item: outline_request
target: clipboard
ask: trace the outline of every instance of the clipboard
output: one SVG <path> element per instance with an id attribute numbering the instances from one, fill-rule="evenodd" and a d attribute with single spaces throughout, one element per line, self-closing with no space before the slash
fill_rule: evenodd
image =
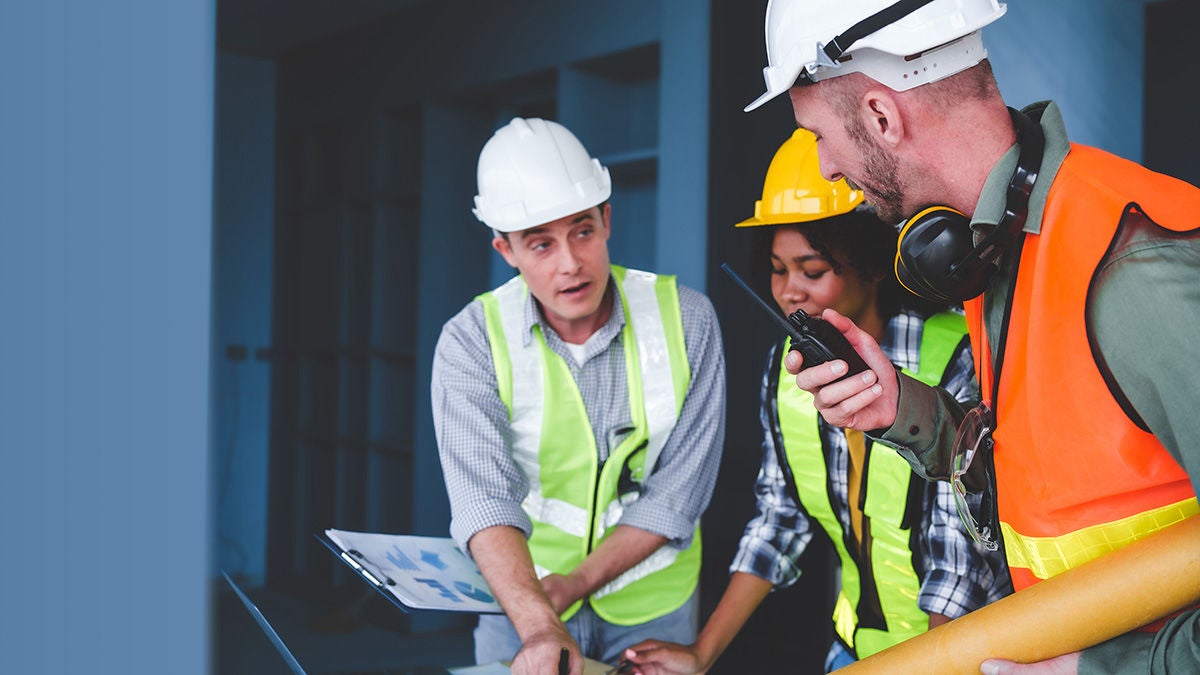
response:
<path id="1" fill-rule="evenodd" d="M 503 613 L 475 563 L 449 538 L 373 533 L 328 529 L 314 536 L 364 581 L 406 613 L 416 610 L 451 611 L 487 614 Z"/>

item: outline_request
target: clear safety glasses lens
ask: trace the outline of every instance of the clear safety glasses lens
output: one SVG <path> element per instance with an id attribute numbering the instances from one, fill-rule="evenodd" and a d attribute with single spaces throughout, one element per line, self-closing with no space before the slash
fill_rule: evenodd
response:
<path id="1" fill-rule="evenodd" d="M 994 425 L 992 412 L 987 406 L 982 404 L 969 411 L 960 424 L 952 449 L 951 462 L 951 479 L 957 510 L 966 530 L 971 537 L 991 552 L 998 549 L 992 525 L 981 525 L 972 512 L 969 500 L 969 492 L 964 483 L 963 478 L 978 454 L 989 450 L 991 446 L 991 435 Z M 994 506 L 994 496 L 988 495 L 991 499 L 990 504 Z"/>

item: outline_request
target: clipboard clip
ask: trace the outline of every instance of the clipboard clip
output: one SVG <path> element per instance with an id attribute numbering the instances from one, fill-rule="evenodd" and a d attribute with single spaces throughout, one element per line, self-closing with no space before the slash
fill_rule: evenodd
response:
<path id="1" fill-rule="evenodd" d="M 353 548 L 348 551 L 343 550 L 338 552 L 339 556 L 357 572 L 377 587 L 382 589 L 386 586 L 396 586 L 395 581 L 377 569 L 369 570 L 367 566 L 372 564 L 359 552 Z"/>

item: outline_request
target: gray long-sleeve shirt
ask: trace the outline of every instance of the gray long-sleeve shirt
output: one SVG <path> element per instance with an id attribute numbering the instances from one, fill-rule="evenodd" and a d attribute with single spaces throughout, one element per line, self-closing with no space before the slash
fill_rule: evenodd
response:
<path id="1" fill-rule="evenodd" d="M 435 351 L 431 386 L 433 418 L 452 514 L 451 535 L 465 552 L 471 536 L 487 527 L 503 525 L 519 528 L 529 536 L 532 523 L 520 505 L 528 492 L 528 482 L 510 454 L 508 411 L 499 396 L 482 305 L 475 300 L 445 324 Z M 718 471 L 724 436 L 725 398 L 725 365 L 719 325 L 709 299 L 695 290 L 679 286 L 680 309 L 691 379 L 678 420 L 667 440 L 654 471 L 645 481 L 640 498 L 624 510 L 620 523 L 668 538 L 677 548 L 689 545 L 696 523 L 709 502 Z M 549 347 L 566 361 L 578 387 L 593 430 L 601 463 L 632 429 L 621 332 L 625 322 L 620 295 L 613 292 L 614 304 L 610 319 L 585 343 L 581 363 L 542 317 L 531 295 L 525 311 L 526 327 L 539 323 Z"/>

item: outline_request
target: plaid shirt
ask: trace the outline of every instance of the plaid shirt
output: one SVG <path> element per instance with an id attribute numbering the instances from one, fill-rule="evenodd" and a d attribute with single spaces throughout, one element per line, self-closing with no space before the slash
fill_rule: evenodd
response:
<path id="1" fill-rule="evenodd" d="M 1012 592 L 1002 552 L 988 553 L 969 538 L 959 517 L 950 485 L 945 482 L 928 482 L 924 496 L 927 528 L 919 534 L 919 550 L 914 551 L 914 567 L 922 582 L 917 604 L 923 611 L 956 618 Z M 748 523 L 729 571 L 750 573 L 783 588 L 795 582 L 801 573 L 797 562 L 812 538 L 814 525 L 790 489 L 779 464 L 767 412 L 775 393 L 767 387 L 772 370 L 779 367 L 779 344 L 771 349 L 763 378 L 760 417 L 764 428 L 763 461 L 755 486 L 758 515 Z M 828 457 L 832 504 L 844 531 L 850 531 L 847 477 L 849 453 L 844 432 L 823 422 L 819 422 L 822 443 Z M 915 314 L 901 313 L 889 321 L 881 348 L 895 365 L 915 372 L 918 366 L 923 320 Z M 978 399 L 971 351 L 965 348 L 947 369 L 946 389 L 959 400 Z M 873 441 L 867 437 L 868 450 Z"/>

